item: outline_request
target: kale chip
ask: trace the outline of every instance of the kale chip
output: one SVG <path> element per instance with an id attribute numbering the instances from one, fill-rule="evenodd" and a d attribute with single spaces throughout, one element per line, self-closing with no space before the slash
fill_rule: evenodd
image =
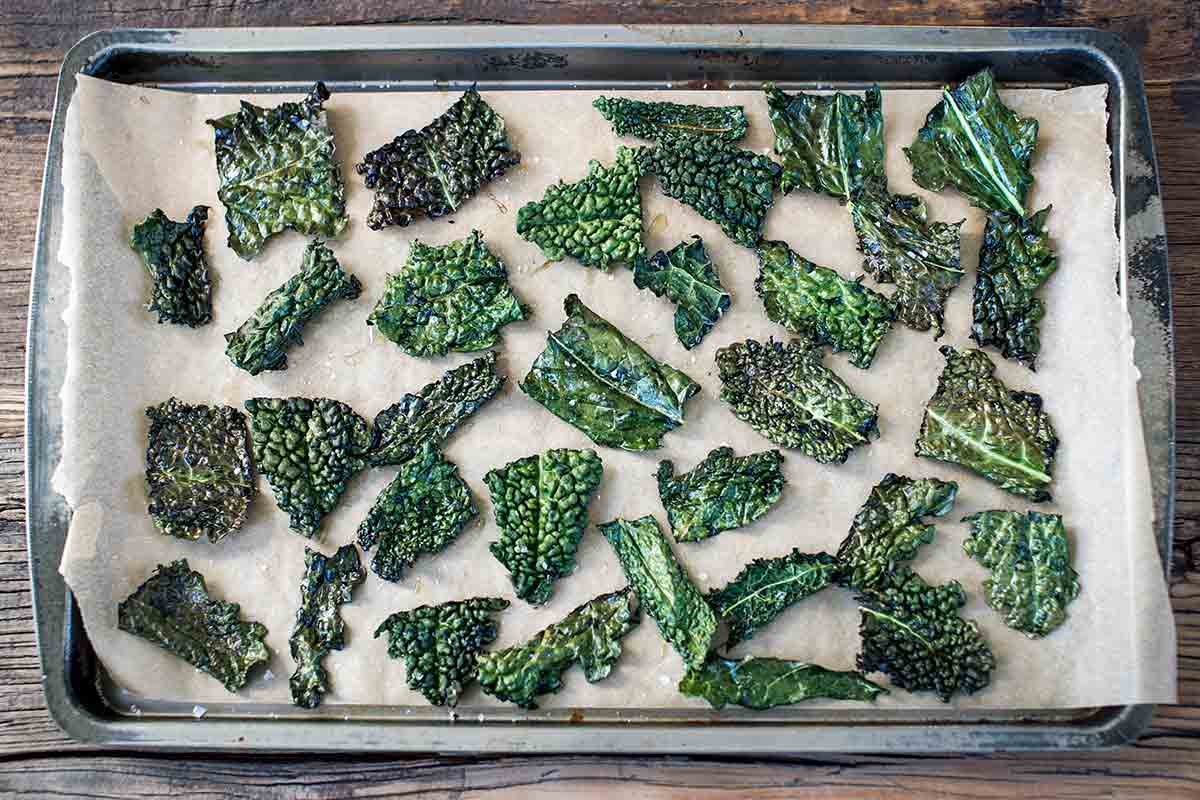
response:
<path id="1" fill-rule="evenodd" d="M 701 237 L 697 236 L 690 242 L 684 242 L 668 251 L 659 251 L 648 259 L 640 255 L 634 262 L 634 282 L 638 289 L 649 289 L 658 297 L 665 296 L 677 306 L 674 317 L 675 333 L 682 345 L 689 350 L 697 346 L 719 320 L 731 303 L 731 298 L 722 285 L 717 271 L 708 255 Z"/>
<path id="2" fill-rule="evenodd" d="M 508 140 L 503 119 L 472 88 L 439 117 L 420 130 L 408 130 L 388 143 L 366 154 L 354 169 L 363 177 L 366 187 L 375 192 L 373 207 L 367 217 L 368 228 L 379 230 L 391 225 L 406 226 L 422 217 L 437 218 L 454 212 L 483 187 L 520 162 L 520 155 Z"/>
<path id="3" fill-rule="evenodd" d="M 267 110 L 243 101 L 238 112 L 206 122 L 213 127 L 219 183 L 218 197 L 225 206 L 229 246 L 244 260 L 253 259 L 263 248 L 270 237 L 289 228 L 306 235 L 337 237 L 347 225 L 342 178 L 335 153 L 333 132 L 329 126 L 322 104 L 331 96 L 323 83 L 317 83 L 303 102 L 286 102 Z"/>
<path id="4" fill-rule="evenodd" d="M 552 449 L 540 454 L 520 459 L 488 472 L 483 478 L 490 491 L 500 538 L 489 545 L 490 551 L 510 573 L 517 596 L 535 605 L 546 603 L 552 595 L 554 581 L 571 573 L 576 567 L 576 550 L 588 522 L 588 504 L 599 485 L 603 470 L 601 459 L 591 450 Z"/>
<path id="5" fill-rule="evenodd" d="M 142 638 L 166 650 L 220 681 L 229 692 L 236 692 L 246 684 L 249 670 L 257 664 L 269 662 L 270 656 L 265 640 L 267 630 L 261 623 L 241 621 L 239 604 L 217 600 L 209 596 L 202 574 L 191 570 L 185 558 L 165 566 L 159 565 L 151 576 L 131 595 L 118 605 L 118 628 Z"/>
<path id="6" fill-rule="evenodd" d="M 730 703 L 757 711 L 817 698 L 843 700 L 872 701 L 886 690 L 865 678 L 861 673 L 850 671 L 834 671 L 810 663 L 767 657 L 747 657 L 739 661 L 726 659 L 712 654 L 701 668 L 688 670 L 680 681 L 679 690 L 683 694 L 704 699 L 717 710 Z"/>
<path id="7" fill-rule="evenodd" d="M 331 651 L 344 649 L 345 641 L 345 626 L 340 614 L 340 606 L 351 601 L 354 588 L 363 582 L 366 574 L 361 565 L 357 549 L 352 543 L 340 547 L 331 558 L 305 547 L 305 575 L 301 584 L 301 603 L 296 615 L 296 622 L 289 640 L 291 655 L 297 666 L 289 681 L 294 704 L 303 708 L 315 708 L 321 703 L 322 697 L 329 690 L 328 675 L 322 664 L 323 657 Z"/>
<path id="8" fill-rule="evenodd" d="M 787 556 L 752 560 L 726 587 L 709 592 L 707 599 L 713 610 L 729 624 L 729 636 L 725 647 L 731 648 L 753 636 L 793 604 L 822 589 L 832 582 L 840 566 L 837 560 L 825 553 L 809 554 L 794 548 Z"/>
<path id="9" fill-rule="evenodd" d="M 168 322 L 195 328 L 207 324 L 212 319 L 211 280 L 203 248 L 204 232 L 209 209 L 205 206 L 195 206 L 183 223 L 171 221 L 161 209 L 156 209 L 132 229 L 129 245 L 140 257 L 152 281 L 151 295 L 145 309 L 156 313 L 159 323 Z"/>
<path id="10" fill-rule="evenodd" d="M 780 498 L 786 480 L 782 471 L 783 455 L 777 450 L 764 451 L 743 457 L 736 457 L 731 447 L 720 447 L 713 450 L 690 472 L 675 477 L 673 461 L 665 460 L 660 462 L 657 474 L 658 491 L 676 541 L 697 542 L 723 532 L 748 525 L 765 515 Z"/>
<path id="11" fill-rule="evenodd" d="M 717 107 L 660 102 L 650 102 L 627 98 L 601 96 L 592 104 L 613 126 L 617 136 L 631 136 L 658 141 L 679 140 L 693 140 L 697 138 L 711 138 L 731 142 L 741 139 L 749 128 L 749 122 L 742 106 L 725 106 Z"/>

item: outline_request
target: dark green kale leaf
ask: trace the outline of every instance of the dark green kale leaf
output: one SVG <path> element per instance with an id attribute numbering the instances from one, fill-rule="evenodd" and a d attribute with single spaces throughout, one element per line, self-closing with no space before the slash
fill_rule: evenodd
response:
<path id="1" fill-rule="evenodd" d="M 207 324 L 212 318 L 211 281 L 203 247 L 204 232 L 209 209 L 205 206 L 195 206 L 184 223 L 171 221 L 161 209 L 156 209 L 132 230 L 129 242 L 131 247 L 140 257 L 152 281 L 152 288 L 147 310 L 157 313 L 159 323 L 168 322 L 195 327 Z"/>
<path id="2" fill-rule="evenodd" d="M 703 698 L 718 710 L 731 703 L 757 711 L 817 698 L 841 700 L 872 701 L 880 694 L 887 693 L 885 689 L 868 680 L 859 672 L 830 670 L 818 665 L 769 657 L 747 657 L 741 661 L 725 659 L 713 654 L 700 668 L 688 670 L 680 681 L 679 690 L 685 695 Z"/>
<path id="3" fill-rule="evenodd" d="M 317 83 L 303 102 L 286 102 L 267 110 L 243 101 L 238 112 L 206 122 L 215 128 L 215 150 L 220 187 L 217 195 L 225 207 L 229 246 L 243 259 L 252 260 L 263 248 L 270 237 L 289 228 L 306 235 L 337 237 L 346 226 L 344 187 L 335 152 L 333 132 L 329 126 L 322 104 L 331 96 L 323 83 Z"/>
<path id="4" fill-rule="evenodd" d="M 868 499 L 855 516 L 847 536 L 840 545 L 837 556 L 840 563 L 838 583 L 857 591 L 869 591 L 877 588 L 900 563 L 915 558 L 920 545 L 932 543 L 936 532 L 934 525 L 922 524 L 922 518 L 929 516 L 942 516 L 949 512 L 955 502 L 958 484 L 934 479 L 914 479 L 889 473 L 872 489 Z"/>
<path id="5" fill-rule="evenodd" d="M 994 374 L 995 366 L 985 353 L 975 349 L 960 354 L 948 345 L 939 350 L 948 361 L 939 379 L 937 390 L 927 405 L 916 445 L 916 454 L 958 464 L 974 471 L 1008 491 L 1036 502 L 1052 499 L 1048 491 L 1058 439 L 1048 417 L 1042 409 L 1042 398 L 1039 394 L 1009 390 Z"/>
<path id="6" fill-rule="evenodd" d="M 1013 211 L 1023 217 L 1025 197 L 1034 180 L 1028 166 L 1037 144 L 1038 120 L 1031 118 L 1022 118 L 1004 105 L 996 91 L 993 71 L 989 68 L 982 70 L 954 88 L 943 87 L 941 102 L 930 111 L 912 146 L 904 150 L 913 168 L 913 179 L 920 187 L 937 192 L 950 184 L 967 196 L 973 205 L 996 211 Z"/>
<path id="7" fill-rule="evenodd" d="M 485 475 L 484 480 L 490 491 L 500 538 L 489 545 L 490 551 L 509 571 L 518 597 L 537 606 L 547 602 L 552 595 L 554 581 L 571 573 L 576 566 L 575 553 L 588 521 L 588 504 L 599 485 L 604 470 L 600 459 L 593 450 L 554 449 L 514 461 Z"/>
<path id="8" fill-rule="evenodd" d="M 205 535 L 214 543 L 241 527 L 257 488 L 248 444 L 245 417 L 240 411 L 228 406 L 188 405 L 172 397 L 164 403 L 145 409 L 150 422 L 146 458 L 146 477 L 149 500 L 148 512 L 163 534 L 193 541 Z"/>
<path id="9" fill-rule="evenodd" d="M 463 691 L 478 675 L 477 659 L 483 647 L 496 640 L 497 627 L 491 616 L 509 607 L 509 602 L 501 598 L 479 597 L 432 606 L 424 606 L 390 615 L 375 631 L 375 639 L 385 632 L 388 636 L 388 655 L 393 658 L 404 658 L 408 687 L 419 692 L 432 704 L 455 706 Z"/>
<path id="10" fill-rule="evenodd" d="M 707 219 L 718 224 L 729 238 L 745 247 L 754 247 L 761 233 L 767 211 L 772 207 L 782 168 L 766 156 L 713 139 L 686 139 L 660 142 L 656 147 L 639 149 L 637 157 L 641 174 L 654 175 L 665 194 L 691 207 Z"/>
<path id="11" fill-rule="evenodd" d="M 650 616 L 654 618 L 663 637 L 680 654 L 686 666 L 697 667 L 702 664 L 711 647 L 717 624 L 715 615 L 679 564 L 653 516 L 648 515 L 636 520 L 617 519 L 599 526 L 602 533 L 615 550 L 627 579 Z"/>
<path id="12" fill-rule="evenodd" d="M 862 98 L 838 92 L 832 95 L 818 95 L 801 92 L 790 96 L 769 83 L 764 86 L 770 118 L 775 134 L 775 151 L 783 165 L 781 188 L 785 194 L 797 188 L 827 194 L 845 202 L 870 182 L 886 183 L 883 133 L 884 125 L 881 94 L 878 86 L 870 87 Z"/>
<path id="13" fill-rule="evenodd" d="M 246 684 L 249 670 L 257 664 L 269 662 L 270 656 L 265 640 L 267 630 L 261 623 L 241 621 L 239 604 L 214 599 L 208 594 L 203 576 L 191 570 L 185 558 L 159 567 L 132 595 L 118 605 L 118 629 L 136 635 L 166 650 L 220 681 L 231 692 L 236 692 Z"/>
<path id="14" fill-rule="evenodd" d="M 1045 223 L 1050 210 L 1049 206 L 1025 219 L 1001 211 L 989 214 L 985 229 L 974 293 L 972 338 L 978 345 L 999 347 L 1003 357 L 1018 360 L 1034 370 L 1040 347 L 1038 325 L 1045 313 L 1044 302 L 1034 294 L 1057 269 L 1057 259 L 1050 245 Z"/>
<path id="15" fill-rule="evenodd" d="M 315 240 L 306 248 L 299 272 L 265 298 L 250 318 L 235 331 L 224 335 L 227 342 L 226 353 L 235 366 L 256 375 L 265 370 L 283 370 L 287 368 L 287 349 L 294 344 L 302 344 L 301 334 L 305 325 L 328 305 L 341 298 L 356 299 L 363 289 L 357 277 L 344 271 L 333 254 L 323 242 Z"/>
<path id="16" fill-rule="evenodd" d="M 701 237 L 695 236 L 691 242 L 684 242 L 668 251 L 659 251 L 649 259 L 639 256 L 634 263 L 634 283 L 640 289 L 649 289 L 658 297 L 665 296 L 677 306 L 674 318 L 674 326 L 677 337 L 687 350 L 697 346 L 731 305 L 731 298 L 722 285 L 717 270 L 710 260 Z"/>
<path id="17" fill-rule="evenodd" d="M 790 606 L 830 584 L 840 568 L 837 560 L 825 553 L 809 554 L 794 548 L 791 553 L 782 557 L 752 560 L 726 587 L 709 592 L 707 599 L 713 610 L 729 623 L 729 637 L 725 647 L 730 648 L 751 638 Z"/>
<path id="18" fill-rule="evenodd" d="M 507 138 L 504 121 L 472 87 L 444 113 L 419 131 L 410 129 L 383 146 L 366 154 L 355 170 L 363 177 L 367 188 L 375 192 L 374 204 L 367 218 L 368 227 L 378 230 L 391 225 L 406 226 L 423 217 L 437 218 L 454 212 L 483 187 L 520 162 L 521 157 Z"/>
<path id="19" fill-rule="evenodd" d="M 639 168 L 633 148 L 619 147 L 614 165 L 606 166 L 595 160 L 589 162 L 587 176 L 574 183 L 559 182 L 548 187 L 541 201 L 529 202 L 518 210 L 516 230 L 521 237 L 537 245 L 549 261 L 558 261 L 569 255 L 586 266 L 607 270 L 612 263 L 629 262 L 644 254 L 639 184 Z"/>
<path id="20" fill-rule="evenodd" d="M 718 350 L 716 362 L 722 383 L 721 400 L 729 404 L 736 416 L 776 444 L 798 449 L 822 463 L 843 463 L 855 447 L 867 444 L 878 434 L 878 408 L 855 395 L 836 373 L 824 366 L 822 348 L 806 339 L 795 339 L 786 345 L 772 340 L 764 344 L 750 339 Z"/>
<path id="21" fill-rule="evenodd" d="M 733 142 L 742 138 L 750 126 L 742 106 L 725 106 L 717 107 L 680 104 L 669 102 L 650 102 L 627 98 L 601 96 L 592 104 L 613 126 L 614 132 L 619 136 L 631 136 L 658 141 L 683 139 L 710 138 Z"/>
<path id="22" fill-rule="evenodd" d="M 496 353 L 490 353 L 449 371 L 436 381 L 429 383 L 416 395 L 406 393 L 401 400 L 380 412 L 375 418 L 373 428 L 373 443 L 367 458 L 371 466 L 398 465 L 407 462 L 428 445 L 437 446 L 465 420 L 495 396 L 507 378 L 495 371 Z"/>
<path id="23" fill-rule="evenodd" d="M 621 639 L 641 622 L 641 615 L 636 594 L 628 588 L 597 597 L 578 607 L 560 621 L 548 627 L 523 644 L 497 651 L 480 653 L 478 657 L 479 683 L 485 693 L 527 709 L 536 708 L 536 697 L 561 689 L 563 673 L 578 662 L 588 683 L 595 683 L 608 676 L 622 652 Z"/>
<path id="24" fill-rule="evenodd" d="M 1006 624 L 1032 638 L 1044 637 L 1066 620 L 1068 604 L 1077 597 L 1080 589 L 1078 575 L 1071 566 L 1070 544 L 1061 516 L 1031 511 L 1025 514 L 998 510 L 978 512 L 963 519 L 972 526 L 970 536 L 964 542 L 964 551 L 993 573 L 983 583 L 985 598 L 989 606 L 1002 615 Z"/>
<path id="25" fill-rule="evenodd" d="M 833 269 L 816 265 L 793 252 L 784 241 L 760 242 L 757 252 L 761 271 L 754 286 L 764 304 L 768 318 L 793 332 L 830 346 L 836 352 L 847 351 L 852 364 L 865 369 L 870 366 L 881 341 L 898 315 L 891 301 L 857 281 L 844 278 Z"/>
<path id="26" fill-rule="evenodd" d="M 366 575 L 354 544 L 341 546 L 331 558 L 305 547 L 306 572 L 301 585 L 301 602 L 289 641 L 291 655 L 297 666 L 290 680 L 290 687 L 294 704 L 303 708 L 316 708 L 321 702 L 323 694 L 329 690 L 328 675 L 322 664 L 323 659 L 330 651 L 343 649 L 345 642 L 345 626 L 340 614 L 340 606 L 351 601 L 354 588 L 364 581 Z"/>
<path id="27" fill-rule="evenodd" d="M 366 551 L 380 545 L 372 560 L 372 571 L 387 581 L 399 581 L 404 573 L 422 554 L 436 554 L 449 545 L 478 513 L 467 485 L 459 475 L 458 467 L 444 458 L 436 446 L 431 445 L 401 467 L 395 478 L 379 495 L 358 529 L 358 544 Z"/>
<path id="28" fill-rule="evenodd" d="M 329 398 L 253 398 L 244 403 L 251 416 L 251 438 L 255 462 L 270 484 L 279 508 L 289 514 L 291 528 L 309 538 L 317 537 L 322 517 L 333 510 L 345 490 L 347 481 L 365 466 L 364 455 L 370 443 L 370 434 L 366 422 L 346 404 Z"/>
<path id="29" fill-rule="evenodd" d="M 884 672 L 895 686 L 910 691 L 934 691 L 947 703 L 955 693 L 972 694 L 988 685 L 996 661 L 976 623 L 957 615 L 966 600 L 962 587 L 955 581 L 932 587 L 905 566 L 888 575 L 876 589 L 860 596 L 860 634 L 862 650 L 857 659 L 857 667 L 865 673 Z"/>
<path id="30" fill-rule="evenodd" d="M 663 435 L 683 424 L 686 401 L 699 391 L 699 385 L 682 372 L 657 361 L 615 327 L 586 307 L 573 293 L 564 302 L 567 318 L 560 330 L 548 334 L 547 345 L 519 386 L 527 395 L 590 437 L 597 444 L 636 451 L 660 447 Z"/>
<path id="31" fill-rule="evenodd" d="M 736 457 L 731 447 L 720 447 L 713 450 L 693 470 L 675 477 L 673 461 L 661 460 L 657 474 L 658 491 L 676 541 L 700 541 L 722 532 L 748 525 L 766 514 L 779 499 L 786 481 L 782 471 L 783 455 L 777 450 L 764 451 L 743 457 Z"/>

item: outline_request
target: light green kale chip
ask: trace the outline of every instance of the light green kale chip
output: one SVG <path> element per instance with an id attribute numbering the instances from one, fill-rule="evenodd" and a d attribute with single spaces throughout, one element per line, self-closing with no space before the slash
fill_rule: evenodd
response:
<path id="1" fill-rule="evenodd" d="M 238 112 L 206 122 L 213 127 L 219 183 L 218 197 L 225 206 L 229 245 L 242 259 L 252 260 L 263 248 L 270 237 L 289 228 L 306 235 L 337 237 L 349 221 L 345 213 L 344 186 L 335 152 L 333 132 L 329 126 L 322 104 L 331 96 L 323 83 L 317 83 L 303 102 L 286 102 L 267 110 L 243 101 Z"/>
<path id="2" fill-rule="evenodd" d="M 722 106 L 718 107 L 680 104 L 669 102 L 650 102 L 627 98 L 601 96 L 592 104 L 613 126 L 614 132 L 619 136 L 631 136 L 658 141 L 683 139 L 710 138 L 733 142 L 742 138 L 750 126 L 742 106 Z"/>
<path id="3" fill-rule="evenodd" d="M 131 595 L 118 605 L 118 627 L 166 650 L 220 681 L 229 692 L 236 692 L 246 684 L 249 670 L 256 665 L 271 660 L 265 641 L 267 630 L 261 623 L 241 621 L 239 604 L 214 599 L 208 594 L 203 576 L 190 568 L 185 558 L 165 566 L 159 565 L 151 576 Z"/>
<path id="4" fill-rule="evenodd" d="M 152 281 L 151 296 L 145 308 L 157 314 L 158 321 L 195 327 L 207 324 L 212 318 L 211 279 L 203 248 L 204 232 L 209 209 L 205 206 L 195 206 L 183 223 L 171 221 L 161 209 L 156 209 L 132 229 L 129 244 L 139 256 Z"/>
<path id="5" fill-rule="evenodd" d="M 639 289 L 648 289 L 659 297 L 665 296 L 677 306 L 674 317 L 675 335 L 687 350 L 698 345 L 718 321 L 731 304 L 731 298 L 722 285 L 717 270 L 710 260 L 701 237 L 695 236 L 691 242 L 684 242 L 668 251 L 659 251 L 648 259 L 640 256 L 634 262 L 634 282 Z"/>
<path id="6" fill-rule="evenodd" d="M 250 318 L 235 331 L 226 334 L 226 354 L 235 366 L 256 375 L 263 371 L 287 369 L 287 348 L 302 344 L 301 334 L 307 323 L 327 306 L 338 299 L 356 299 L 363 289 L 357 277 L 344 271 L 331 251 L 320 241 L 312 241 L 306 249 L 299 272 L 265 298 Z"/>
<path id="7" fill-rule="evenodd" d="M 1080 585 L 1077 574 L 1071 566 L 1070 545 L 1061 515 L 1032 512 L 1025 513 L 995 510 L 979 512 L 963 519 L 971 526 L 970 536 L 964 542 L 964 551 L 993 573 L 982 583 L 987 604 L 1003 616 L 1006 625 L 1033 638 L 1044 637 L 1067 619 L 1066 606 L 1079 595 Z"/>
<path id="8" fill-rule="evenodd" d="M 615 163 L 608 167 L 595 160 L 589 162 L 587 176 L 575 183 L 560 182 L 547 188 L 542 200 L 525 204 L 518 212 L 516 230 L 521 237 L 537 245 L 551 262 L 570 256 L 587 266 L 607 270 L 612 263 L 631 262 L 645 252 L 642 241 L 641 201 L 638 183 L 640 175 L 634 149 L 619 147 Z"/>
<path id="9" fill-rule="evenodd" d="M 730 648 L 751 638 L 790 606 L 829 585 L 834 579 L 839 568 L 837 560 L 825 553 L 809 554 L 794 548 L 787 556 L 752 560 L 726 587 L 709 592 L 707 599 L 714 611 L 728 623 L 730 633 L 725 647 Z"/>
<path id="10" fill-rule="evenodd" d="M 747 657 L 739 661 L 726 659 L 712 654 L 701 668 L 688 670 L 680 681 L 679 689 L 683 694 L 704 699 L 717 710 L 731 703 L 756 711 L 818 698 L 839 700 L 872 701 L 887 690 L 866 679 L 860 672 L 830 670 L 818 665 L 769 657 Z"/>
<path id="11" fill-rule="evenodd" d="M 558 691 L 563 683 L 562 674 L 578 662 L 588 683 L 595 683 L 608 676 L 622 652 L 621 639 L 641 622 L 641 616 L 637 596 L 628 588 L 600 596 L 576 608 L 560 621 L 543 630 L 523 644 L 497 651 L 480 653 L 478 657 L 479 683 L 485 693 L 527 709 L 536 709 L 536 697 Z"/>
<path id="12" fill-rule="evenodd" d="M 663 435 L 684 423 L 685 404 L 700 388 L 690 377 L 669 365 L 661 364 L 614 326 L 587 308 L 573 293 L 564 302 L 567 319 L 559 330 L 548 334 L 546 347 L 533 364 L 519 388 L 560 418 L 580 429 L 597 444 L 636 451 L 661 447 Z"/>
<path id="13" fill-rule="evenodd" d="M 697 542 L 723 532 L 748 525 L 765 515 L 780 498 L 786 480 L 782 471 L 783 455 L 777 450 L 765 451 L 738 458 L 730 447 L 720 447 L 713 450 L 690 472 L 675 477 L 673 461 L 661 460 L 657 474 L 658 491 L 676 542 Z"/>
<path id="14" fill-rule="evenodd" d="M 404 658 L 408 687 L 419 692 L 434 706 L 456 705 L 464 689 L 477 679 L 477 659 L 483 647 L 494 641 L 497 635 L 497 626 L 491 616 L 509 607 L 509 601 L 494 597 L 478 597 L 431 606 L 424 606 L 390 615 L 375 631 L 375 639 L 386 633 L 388 640 L 388 655 L 393 658 Z"/>
<path id="15" fill-rule="evenodd" d="M 986 354 L 978 349 L 960 353 L 947 345 L 939 350 L 948 361 L 939 379 L 937 390 L 927 405 L 916 445 L 916 454 L 960 465 L 976 472 L 1011 493 L 1039 502 L 1051 500 L 1048 488 L 1052 480 L 1053 463 L 1059 442 L 1038 394 L 1009 390 L 994 374 L 995 366 Z"/>
<path id="16" fill-rule="evenodd" d="M 688 667 L 697 667 L 703 663 L 711 647 L 717 624 L 715 615 L 675 558 L 654 517 L 648 515 L 636 520 L 617 519 L 599 526 L 602 533 L 615 550 L 627 579 L 650 616 L 655 620 L 663 637 L 679 654 Z"/>
<path id="17" fill-rule="evenodd" d="M 824 366 L 822 349 L 809 340 L 795 339 L 786 345 L 772 340 L 764 344 L 751 339 L 717 350 L 716 363 L 722 384 L 721 399 L 730 406 L 735 416 L 778 445 L 798 449 L 822 463 L 843 463 L 855 447 L 868 444 L 878 433 L 878 407 L 855 395 L 836 373 Z"/>
<path id="18" fill-rule="evenodd" d="M 490 493 L 501 538 L 489 544 L 490 551 L 509 571 L 517 596 L 535 605 L 543 604 L 552 597 L 554 581 L 571 573 L 576 567 L 575 551 L 588 523 L 588 504 L 599 485 L 603 470 L 601 459 L 591 450 L 552 449 L 540 454 L 517 460 L 487 473 L 484 478 Z"/>
<path id="19" fill-rule="evenodd" d="M 323 695 L 329 691 L 328 673 L 321 662 L 330 651 L 343 649 L 345 642 L 345 626 L 340 614 L 340 606 L 351 601 L 354 588 L 364 581 L 366 574 L 361 565 L 357 549 L 352 543 L 340 547 L 331 558 L 305 547 L 305 575 L 301 584 L 301 601 L 289 642 L 291 655 L 297 666 L 289 681 L 294 705 L 304 708 L 314 708 L 320 705 Z"/>

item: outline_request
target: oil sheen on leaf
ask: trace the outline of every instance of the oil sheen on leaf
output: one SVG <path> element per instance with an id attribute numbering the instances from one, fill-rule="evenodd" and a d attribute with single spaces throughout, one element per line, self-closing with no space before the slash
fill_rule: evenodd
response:
<path id="1" fill-rule="evenodd" d="M 157 314 L 157 321 L 197 327 L 207 324 L 212 318 L 211 279 L 203 248 L 204 233 L 209 209 L 205 206 L 195 206 L 183 223 L 171 221 L 160 209 L 156 209 L 132 230 L 129 242 L 131 247 L 139 256 L 152 281 L 151 294 L 146 309 Z"/>
<path id="2" fill-rule="evenodd" d="M 748 129 L 749 123 L 742 106 L 711 106 L 689 105 L 666 102 L 650 102 L 620 97 L 598 97 L 592 104 L 612 125 L 617 136 L 630 136 L 657 141 L 704 138 L 711 138 L 731 142 L 741 139 Z"/>
<path id="3" fill-rule="evenodd" d="M 291 655 L 297 666 L 289 681 L 294 704 L 303 708 L 316 708 L 329 690 L 329 677 L 321 661 L 330 652 L 345 647 L 345 626 L 340 613 L 340 606 L 351 601 L 354 589 L 367 577 L 354 544 L 341 546 L 331 558 L 305 547 L 305 575 L 301 583 L 301 601 L 289 642 Z"/>
<path id="4" fill-rule="evenodd" d="M 832 583 L 839 567 L 837 560 L 825 553 L 809 554 L 794 548 L 790 554 L 781 557 L 754 559 L 725 587 L 709 592 L 707 599 L 713 610 L 729 624 L 729 637 L 725 647 L 731 648 L 750 638 L 792 605 Z"/>
<path id="5" fill-rule="evenodd" d="M 722 532 L 745 526 L 764 516 L 779 499 L 786 481 L 782 471 L 783 455 L 777 450 L 765 451 L 738 458 L 730 447 L 720 447 L 711 451 L 704 460 L 689 472 L 675 476 L 673 461 L 667 460 L 660 462 L 657 474 L 658 490 L 676 541 L 700 541 Z"/>
<path id="6" fill-rule="evenodd" d="M 739 661 L 722 658 L 713 653 L 701 668 L 687 671 L 678 687 L 683 694 L 704 699 L 717 709 L 733 703 L 756 711 L 818 698 L 840 700 L 872 701 L 886 690 L 865 678 L 861 673 L 850 671 L 835 671 L 810 663 L 767 657 L 747 657 Z"/>
<path id="7" fill-rule="evenodd" d="M 665 296 L 676 305 L 674 320 L 675 333 L 681 344 L 689 350 L 697 346 L 719 320 L 731 303 L 731 298 L 722 285 L 717 271 L 708 255 L 702 240 L 697 236 L 690 242 L 684 242 L 668 251 L 659 251 L 648 259 L 639 256 L 634 263 L 634 283 L 640 289 L 649 289 L 658 297 Z"/>

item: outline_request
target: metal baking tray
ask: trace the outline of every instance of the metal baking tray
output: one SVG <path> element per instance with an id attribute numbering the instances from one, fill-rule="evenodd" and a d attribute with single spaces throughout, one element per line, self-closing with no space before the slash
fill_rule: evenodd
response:
<path id="1" fill-rule="evenodd" d="M 190 706 L 137 710 L 104 678 L 68 589 L 58 571 L 71 511 L 50 484 L 61 448 L 60 390 L 65 370 L 62 316 L 46 311 L 62 301 L 65 279 L 57 258 L 62 228 L 61 151 L 66 113 L 80 73 L 120 82 L 199 92 L 298 91 L 318 79 L 337 89 L 392 91 L 479 86 L 483 89 L 640 88 L 753 88 L 767 79 L 789 87 L 931 87 L 955 81 L 988 64 L 1008 86 L 1108 85 L 1113 184 L 1117 200 L 1116 227 L 1124 246 L 1115 288 L 1127 294 L 1133 321 L 1143 421 L 1152 474 L 1156 522 L 1144 535 L 1155 537 L 1167 571 L 1173 515 L 1174 387 L 1170 285 L 1155 156 L 1136 55 L 1113 34 L 1092 30 L 1046 29 L 750 26 L 508 27 L 488 26 L 193 30 L 118 30 L 92 34 L 68 52 L 59 77 L 36 239 L 28 326 L 26 452 L 28 539 L 36 621 L 48 708 L 65 731 L 77 740 L 99 746 L 191 750 L 678 753 L 779 754 L 825 751 L 974 751 L 1102 748 L 1132 740 L 1150 721 L 1154 706 L 1134 705 L 1063 711 L 964 712 L 954 710 L 828 712 L 794 707 L 758 714 L 735 711 L 573 709 L 530 713 L 491 708 L 448 714 L 445 709 L 329 706 L 308 714 L 286 706 L 209 705 L 203 719 L 193 719 Z"/>

